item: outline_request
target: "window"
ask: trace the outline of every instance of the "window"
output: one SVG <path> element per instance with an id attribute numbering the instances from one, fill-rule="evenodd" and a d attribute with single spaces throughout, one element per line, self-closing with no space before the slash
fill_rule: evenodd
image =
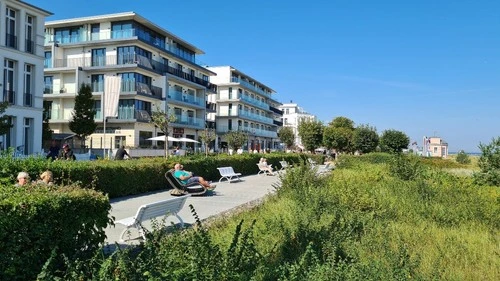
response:
<path id="1" fill-rule="evenodd" d="M 4 90 L 3 97 L 3 101 L 8 101 L 9 104 L 15 104 L 15 100 L 16 98 L 15 93 L 15 89 L 14 85 L 15 79 L 14 77 L 15 73 L 15 63 L 13 60 L 5 59 L 4 62 L 4 75 L 3 84 Z"/>
<path id="2" fill-rule="evenodd" d="M 25 155 L 30 155 L 33 151 L 33 142 L 34 136 L 33 132 L 34 128 L 33 129 L 34 119 L 32 118 L 24 118 L 24 144 L 23 151 Z"/>
<path id="3" fill-rule="evenodd" d="M 106 64 L 106 50 L 105 48 L 102 48 L 98 49 L 92 49 L 91 55 L 92 53 L 91 64 L 93 66 L 105 66 Z"/>
<path id="4" fill-rule="evenodd" d="M 116 22 L 112 23 L 112 27 L 111 28 L 112 32 L 111 37 L 114 38 L 127 38 L 132 37 L 134 33 L 133 26 L 131 21 L 127 21 L 125 22 Z"/>
<path id="5" fill-rule="evenodd" d="M 115 136 L 115 148 L 117 148 L 117 149 L 121 147 L 122 146 L 126 146 L 126 136 Z"/>
<path id="6" fill-rule="evenodd" d="M 232 87 L 229 87 L 229 94 L 228 98 L 231 99 L 232 99 Z"/>
<path id="7" fill-rule="evenodd" d="M 228 119 L 228 131 L 232 131 L 232 119 Z"/>
<path id="8" fill-rule="evenodd" d="M 45 55 L 44 64 L 44 68 L 52 68 L 52 52 L 48 51 L 46 51 L 44 55 Z"/>
<path id="9" fill-rule="evenodd" d="M 6 40 L 5 45 L 8 47 L 17 49 L 17 43 L 16 22 L 16 11 L 12 9 L 7 7 L 6 10 L 6 19 L 5 26 L 6 36 Z"/>
<path id="10" fill-rule="evenodd" d="M 35 44 L 34 43 L 34 17 L 30 15 L 26 15 L 25 32 L 25 40 L 26 38 L 25 47 L 25 51 L 29 53 L 34 53 Z"/>
<path id="11" fill-rule="evenodd" d="M 93 109 L 96 111 L 95 118 L 96 119 L 104 119 L 102 118 L 101 105 L 101 100 L 95 100 L 94 103 Z"/>
<path id="12" fill-rule="evenodd" d="M 24 75 L 24 106 L 31 107 L 33 106 L 33 96 L 32 92 L 33 88 L 33 72 L 34 66 L 29 64 L 25 64 Z"/>
<path id="13" fill-rule="evenodd" d="M 75 27 L 71 27 L 59 28 L 55 29 L 55 33 L 54 38 L 57 43 L 75 43 L 80 42 L 80 33 L 83 27 L 79 26 L 73 26 Z"/>
<path id="14" fill-rule="evenodd" d="M 51 119 L 52 111 L 52 101 L 43 101 L 43 106 L 44 110 L 43 114 L 43 120 Z"/>
<path id="15" fill-rule="evenodd" d="M 53 76 L 44 76 L 44 94 L 53 94 Z"/>
<path id="16" fill-rule="evenodd" d="M 146 139 L 153 137 L 152 136 L 153 132 L 143 131 L 139 131 L 139 146 L 142 147 L 149 147 L 152 145 L 152 141 Z"/>
<path id="17" fill-rule="evenodd" d="M 98 23 L 94 24 L 91 24 L 91 40 L 100 40 L 100 24 Z"/>
<path id="18" fill-rule="evenodd" d="M 91 84 L 92 92 L 104 92 L 104 74 L 93 74 L 95 75 L 91 75 Z"/>

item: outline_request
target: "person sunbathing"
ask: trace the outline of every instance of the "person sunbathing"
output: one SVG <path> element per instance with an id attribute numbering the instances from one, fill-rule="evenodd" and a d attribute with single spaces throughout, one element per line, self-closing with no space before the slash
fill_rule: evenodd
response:
<path id="1" fill-rule="evenodd" d="M 186 185 L 195 182 L 200 184 L 206 188 L 208 190 L 212 190 L 216 188 L 216 185 L 211 183 L 211 182 L 206 181 L 203 177 L 197 176 L 196 176 L 191 172 L 185 171 L 183 166 L 179 163 L 176 163 L 174 167 L 175 171 L 174 173 L 174 177 L 178 178 L 182 184 Z"/>

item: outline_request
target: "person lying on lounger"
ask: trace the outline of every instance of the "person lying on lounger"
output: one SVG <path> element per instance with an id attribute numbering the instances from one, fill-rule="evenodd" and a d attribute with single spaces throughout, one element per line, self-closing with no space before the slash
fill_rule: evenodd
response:
<path id="1" fill-rule="evenodd" d="M 188 184 L 195 182 L 200 184 L 204 186 L 207 190 L 211 190 L 215 189 L 216 185 L 211 183 L 211 182 L 206 181 L 203 177 L 193 175 L 193 173 L 191 172 L 185 171 L 183 166 L 179 163 L 176 163 L 174 167 L 175 171 L 174 173 L 174 177 L 178 178 L 181 182 L 181 183 L 185 185 Z"/>

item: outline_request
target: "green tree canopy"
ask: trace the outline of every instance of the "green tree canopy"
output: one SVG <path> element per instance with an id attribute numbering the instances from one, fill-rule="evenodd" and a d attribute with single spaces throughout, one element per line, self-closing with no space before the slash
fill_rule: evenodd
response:
<path id="1" fill-rule="evenodd" d="M 244 132 L 240 131 L 230 131 L 232 132 L 228 132 L 225 136 L 225 138 L 228 144 L 228 146 L 234 150 L 236 150 L 243 146 L 248 140 L 248 134 Z"/>
<path id="2" fill-rule="evenodd" d="M 295 135 L 292 128 L 290 127 L 282 127 L 278 132 L 278 136 L 280 139 L 285 145 L 287 149 L 293 146 L 295 141 Z"/>
<path id="3" fill-rule="evenodd" d="M 380 138 L 380 146 L 382 151 L 393 153 L 398 153 L 402 151 L 402 149 L 403 149 L 407 148 L 410 142 L 410 140 L 408 136 L 403 132 L 390 129 L 392 130 L 385 130 Z"/>
<path id="4" fill-rule="evenodd" d="M 353 130 L 349 128 L 343 127 L 335 127 L 328 125 L 330 126 L 325 127 L 323 137 L 323 144 L 326 148 L 330 149 L 334 149 L 339 152 L 351 152 L 353 147 L 352 144 Z"/>
<path id="5" fill-rule="evenodd" d="M 205 148 L 205 152 L 206 156 L 208 156 L 209 144 L 216 139 L 216 135 L 213 129 L 205 128 L 205 130 L 201 132 L 199 137 L 200 139 L 203 143 Z"/>
<path id="6" fill-rule="evenodd" d="M 69 129 L 81 138 L 83 148 L 86 137 L 87 137 L 95 132 L 97 125 L 94 119 L 95 117 L 96 111 L 94 108 L 94 101 L 92 97 L 92 90 L 90 85 L 82 83 L 78 93 L 75 98 L 75 104 L 73 112 L 73 117 L 69 124 Z"/>
<path id="7" fill-rule="evenodd" d="M 170 110 L 166 112 L 157 107 L 156 106 L 154 111 L 152 111 L 151 119 L 150 123 L 154 126 L 156 126 L 167 138 L 169 135 L 169 127 L 170 123 L 175 122 L 177 118 L 176 117 Z M 168 157 L 168 141 L 166 140 L 164 144 L 165 156 L 167 159 Z"/>
<path id="8" fill-rule="evenodd" d="M 298 128 L 298 133 L 302 143 L 305 149 L 312 152 L 316 148 L 320 147 L 322 143 L 323 137 L 323 124 L 319 121 L 306 119 L 302 119 L 299 123 Z"/>
<path id="9" fill-rule="evenodd" d="M 354 131 L 352 141 L 354 150 L 358 150 L 362 153 L 374 152 L 377 147 L 379 143 L 379 137 L 377 133 L 375 128 L 368 125 L 359 125 Z"/>
<path id="10" fill-rule="evenodd" d="M 6 134 L 13 125 L 9 123 L 9 116 L 5 115 L 4 114 L 9 104 L 7 101 L 3 101 L 5 102 L 0 102 L 0 135 L 2 135 Z"/>
<path id="11" fill-rule="evenodd" d="M 349 129 L 354 130 L 354 121 L 346 117 L 344 117 L 340 116 L 335 118 L 327 125 L 336 128 L 345 128 Z"/>
<path id="12" fill-rule="evenodd" d="M 482 153 L 478 161 L 478 165 L 481 171 L 474 174 L 474 179 L 476 183 L 481 184 L 485 184 L 497 186 L 500 186 L 500 137 L 492 139 L 491 143 L 487 144 L 480 143 L 479 148 Z"/>

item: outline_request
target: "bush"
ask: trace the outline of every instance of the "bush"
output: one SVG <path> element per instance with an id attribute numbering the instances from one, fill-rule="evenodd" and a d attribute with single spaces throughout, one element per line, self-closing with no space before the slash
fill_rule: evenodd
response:
<path id="1" fill-rule="evenodd" d="M 469 164 L 471 161 L 468 155 L 462 150 L 457 154 L 456 158 L 456 162 L 460 163 L 461 164 Z"/>
<path id="2" fill-rule="evenodd" d="M 500 186 L 500 137 L 494 138 L 490 144 L 480 144 L 479 147 L 482 152 L 482 154 L 479 159 L 478 164 L 481 170 L 479 173 L 475 173 L 474 176 L 476 183 L 481 184 L 485 184 L 497 186 Z"/>
<path id="3" fill-rule="evenodd" d="M 72 259 L 87 258 L 105 241 L 105 229 L 111 221 L 108 217 L 111 208 L 108 198 L 97 192 L 77 187 L 64 187 L 58 188 L 34 185 L 24 188 L 9 186 L 0 186 L 0 255 L 0 280 L 34 280 L 45 262 L 52 255 L 56 255 L 55 264 L 62 264 L 62 254 Z"/>
<path id="4" fill-rule="evenodd" d="M 413 180 L 420 176 L 424 172 L 422 165 L 418 156 L 402 154 L 395 154 L 389 164 L 389 168 L 391 175 L 396 177 L 402 180 L 408 181 L 409 180 Z"/>

